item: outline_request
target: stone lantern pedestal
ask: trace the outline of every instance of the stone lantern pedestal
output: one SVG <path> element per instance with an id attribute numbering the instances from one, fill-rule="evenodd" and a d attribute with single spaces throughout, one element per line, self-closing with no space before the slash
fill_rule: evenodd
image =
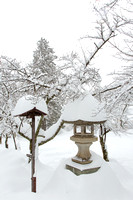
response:
<path id="1" fill-rule="evenodd" d="M 71 171 L 75 174 L 78 175 L 85 174 L 89 174 L 97 172 L 100 168 L 101 167 L 94 164 L 93 165 L 93 160 L 91 158 L 90 146 L 91 146 L 93 142 L 97 141 L 99 139 L 95 136 L 93 135 L 89 135 L 81 136 L 80 134 L 78 135 L 74 135 L 71 137 L 69 138 L 73 141 L 74 141 L 78 148 L 78 152 L 76 156 L 71 159 L 66 165 L 66 169 L 67 169 Z"/>
<path id="2" fill-rule="evenodd" d="M 75 136 L 75 135 L 70 138 L 70 139 L 75 142 L 75 143 L 78 147 L 78 151 L 77 155 L 73 158 L 72 157 L 72 161 L 80 164 L 88 164 L 92 162 L 92 160 L 90 160 L 91 156 L 90 149 L 89 149 L 93 142 L 94 142 L 98 140 L 98 138 L 94 136 L 87 136 L 89 137 L 81 136 Z"/>

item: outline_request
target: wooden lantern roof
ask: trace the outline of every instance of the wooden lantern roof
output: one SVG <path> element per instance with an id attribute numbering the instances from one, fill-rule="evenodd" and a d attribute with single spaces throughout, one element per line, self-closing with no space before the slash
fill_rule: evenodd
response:
<path id="1" fill-rule="evenodd" d="M 38 110 L 35 106 L 34 108 L 23 113 L 18 115 L 15 115 L 15 117 L 19 116 L 20 117 L 26 116 L 28 118 L 32 118 L 32 116 L 37 116 L 48 115 L 46 113 L 41 111 L 42 110 Z"/>
<path id="2" fill-rule="evenodd" d="M 19 116 L 20 117 L 25 116 L 29 118 L 34 116 L 38 116 L 47 115 L 48 111 L 47 110 L 47 106 L 45 101 L 44 100 L 44 99 L 39 98 L 37 99 L 34 97 L 30 95 L 26 95 L 28 96 L 24 96 L 19 99 L 15 107 L 13 112 L 12 113 L 15 117 Z"/>

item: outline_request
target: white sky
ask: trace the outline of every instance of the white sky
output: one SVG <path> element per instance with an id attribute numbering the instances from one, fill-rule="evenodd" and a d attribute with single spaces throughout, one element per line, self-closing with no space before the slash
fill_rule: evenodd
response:
<path id="1" fill-rule="evenodd" d="M 10 57 L 16 58 L 22 61 L 28 61 L 32 59 L 33 51 L 35 50 L 37 41 L 42 37 L 46 38 L 50 42 L 50 46 L 55 49 L 56 54 L 62 54 L 62 52 L 66 52 L 71 50 L 76 45 L 77 39 L 81 36 L 85 34 L 88 29 L 89 17 L 90 0 L 0 0 L 0 24 L 1 28 L 0 39 L 0 55 L 6 55 Z"/>
<path id="2" fill-rule="evenodd" d="M 92 3 L 101 3 L 106 0 L 0 0 L 0 55 L 4 55 L 13 58 L 15 58 L 19 61 L 28 63 L 32 60 L 33 52 L 36 48 L 36 44 L 38 40 L 42 37 L 48 40 L 50 44 L 50 47 L 54 48 L 56 55 L 59 56 L 66 53 L 66 52 L 70 52 L 76 48 L 80 45 L 78 40 L 81 36 L 86 35 L 88 30 L 90 31 L 90 23 L 93 17 L 92 12 Z M 108 67 L 102 64 L 98 66 L 103 74 L 109 73 Z"/>

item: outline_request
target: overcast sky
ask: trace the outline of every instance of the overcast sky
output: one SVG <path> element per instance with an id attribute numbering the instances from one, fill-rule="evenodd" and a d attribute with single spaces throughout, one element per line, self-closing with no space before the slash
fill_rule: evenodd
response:
<path id="1" fill-rule="evenodd" d="M 10 57 L 16 58 L 22 61 L 28 61 L 32 59 L 33 51 L 35 50 L 37 41 L 42 37 L 46 38 L 50 42 L 50 46 L 55 49 L 56 53 L 61 55 L 64 52 L 71 51 L 78 42 L 78 39 L 82 36 L 86 34 L 89 27 L 89 22 L 91 17 L 90 12 L 92 5 L 90 0 L 0 0 L 0 36 L 0 55 L 6 55 Z"/>
<path id="2" fill-rule="evenodd" d="M 11 58 L 15 58 L 19 61 L 26 63 L 30 63 L 32 60 L 33 52 L 36 48 L 36 44 L 38 40 L 42 37 L 49 41 L 50 47 L 54 48 L 56 55 L 60 56 L 77 48 L 80 48 L 79 38 L 87 34 L 88 30 L 90 33 L 90 25 L 94 17 L 94 13 L 92 12 L 92 8 L 93 4 L 100 4 L 107 0 L 0 0 L 0 55 L 7 56 Z M 99 61 L 97 66 L 100 70 L 103 76 L 115 68 L 114 63 L 112 64 L 112 58 L 107 58 L 107 55 L 103 56 L 105 57 L 101 57 L 102 62 Z M 103 60 L 111 59 L 106 63 L 110 63 L 112 65 L 106 64 Z"/>

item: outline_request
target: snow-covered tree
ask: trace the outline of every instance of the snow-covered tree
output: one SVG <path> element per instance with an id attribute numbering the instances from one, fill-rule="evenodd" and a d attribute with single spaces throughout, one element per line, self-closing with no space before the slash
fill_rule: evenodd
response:
<path id="1" fill-rule="evenodd" d="M 34 95 L 38 95 L 43 97 L 46 101 L 48 105 L 49 110 L 48 121 L 48 126 L 49 126 L 56 122 L 56 120 L 58 120 L 60 114 L 60 110 L 61 108 L 59 103 L 54 99 L 57 93 L 59 92 L 58 87 L 58 81 L 59 73 L 56 65 L 55 62 L 57 58 L 53 50 L 49 45 L 49 43 L 46 39 L 42 38 L 37 42 L 37 47 L 33 54 L 33 63 L 30 65 L 29 66 L 30 77 L 32 77 L 32 81 L 35 83 L 34 86 L 33 91 Z M 51 99 L 53 103 L 50 103 Z"/>
<path id="2" fill-rule="evenodd" d="M 57 55 L 56 57 L 55 54 L 52 48 L 49 47 L 49 43 L 46 39 L 42 38 L 37 42 L 37 49 L 34 51 L 33 56 L 33 62 L 32 73 L 36 75 L 38 77 L 39 75 L 39 78 L 44 77 L 45 77 L 45 83 L 50 83 L 48 82 L 52 81 L 52 83 L 56 82 L 56 78 L 55 80 L 56 74 L 56 69 L 55 60 L 57 59 Z"/>
<path id="3" fill-rule="evenodd" d="M 131 127 L 132 125 L 131 121 L 129 120 L 127 111 L 130 107 L 132 103 L 133 98 L 132 93 L 132 89 L 133 83 L 132 85 L 133 67 L 133 48 L 132 50 L 133 43 L 132 24 L 133 22 L 132 17 L 133 11 L 132 2 L 127 0 L 126 0 L 122 5 L 120 0 L 115 0 L 110 3 L 105 5 L 104 10 L 104 14 L 103 12 L 103 7 L 102 10 L 103 15 L 102 17 L 107 25 L 108 25 L 108 28 L 112 30 L 115 26 L 114 32 L 115 36 L 114 39 L 109 41 L 110 45 L 112 45 L 115 49 L 115 53 L 117 49 L 117 55 L 118 59 L 122 59 L 123 61 L 123 65 L 121 69 L 117 72 L 115 72 L 111 74 L 114 80 L 113 81 L 110 85 L 106 86 L 100 90 L 99 91 L 99 97 L 105 101 L 106 103 L 106 107 L 109 119 L 108 121 L 110 129 L 114 130 L 115 131 L 121 131 L 126 128 L 126 129 Z M 109 14 L 110 16 L 111 14 L 112 21 L 110 22 Z M 113 24 L 112 28 L 111 22 Z"/>
<path id="4" fill-rule="evenodd" d="M 15 74 L 14 68 L 13 65 L 18 65 L 19 67 L 19 63 L 16 62 L 16 60 L 12 60 L 11 63 L 6 61 L 6 58 L 4 59 L 1 58 L 1 60 L 0 67 L 1 65 L 0 72 L 0 128 L 1 140 L 3 136 L 5 139 L 5 145 L 7 149 L 8 147 L 8 139 L 9 137 L 13 137 L 14 142 L 15 146 L 15 149 L 17 149 L 16 141 L 15 138 L 17 129 L 17 125 L 11 113 L 12 110 L 14 106 L 19 95 L 16 91 L 16 93 L 13 92 L 17 89 L 17 84 L 15 81 L 18 78 L 16 73 L 16 77 L 15 80 L 13 78 Z"/>
<path id="5" fill-rule="evenodd" d="M 100 83 L 101 79 L 98 71 L 94 68 L 87 68 L 86 70 L 85 64 L 82 60 L 77 54 L 72 52 L 71 55 L 67 55 L 63 57 L 59 60 L 56 60 L 57 57 L 55 55 L 53 49 L 49 47 L 49 43 L 45 39 L 41 38 L 41 39 L 37 44 L 37 48 L 34 52 L 33 57 L 33 63 L 29 67 L 30 76 L 35 84 L 32 92 L 36 95 L 41 95 L 45 99 L 49 109 L 48 123 L 48 127 L 57 121 L 60 115 L 60 111 L 63 105 L 68 102 L 68 100 L 79 97 L 85 90 L 84 86 L 88 85 L 92 88 Z"/>
<path id="6" fill-rule="evenodd" d="M 94 63 L 94 58 L 100 53 L 102 49 L 107 47 L 107 46 L 111 47 L 116 45 L 117 44 L 122 43 L 123 38 L 122 35 L 132 23 L 131 19 L 126 12 L 127 7 L 131 6 L 130 1 L 126 0 L 124 4 L 121 4 L 121 0 L 113 0 L 109 2 L 107 1 L 106 1 L 94 4 L 94 12 L 95 14 L 93 26 L 90 28 L 91 32 L 89 30 L 88 32 L 85 36 L 81 38 L 86 45 L 85 46 L 86 52 L 84 49 L 84 54 L 86 61 L 86 67 L 92 65 L 90 64 Z M 93 33 L 92 31 L 91 28 L 92 30 L 93 28 Z"/>
<path id="7" fill-rule="evenodd" d="M 107 86 L 100 91 L 99 96 L 100 98 L 106 102 L 106 110 L 108 114 L 108 124 L 109 128 L 115 132 L 123 131 L 123 130 L 132 128 L 133 127 L 133 123 L 132 122 L 129 118 L 128 115 L 129 115 L 128 110 L 129 112 L 131 105 L 132 107 L 133 95 L 133 80 L 132 82 L 133 74 L 133 68 L 132 66 L 128 67 L 123 67 L 123 71 L 119 71 L 113 74 L 114 80 L 109 86 Z"/>
<path id="8" fill-rule="evenodd" d="M 60 58 L 61 65 L 61 69 L 63 73 L 66 77 L 65 76 L 64 81 L 66 81 L 66 86 L 64 83 L 64 89 L 66 97 L 66 104 L 68 100 L 77 98 L 85 92 L 87 91 L 85 90 L 95 91 L 96 88 L 100 86 L 101 78 L 98 70 L 95 68 L 90 67 L 86 68 L 86 64 L 84 59 L 76 53 L 72 52 L 72 53 L 62 57 L 63 58 Z"/>
<path id="9" fill-rule="evenodd" d="M 131 60 L 131 55 L 132 45 L 131 40 L 132 36 L 130 33 L 129 29 L 132 25 L 132 19 L 131 15 L 132 13 L 131 8 L 132 3 L 127 0 L 122 5 L 120 0 L 112 0 L 111 2 L 106 1 L 95 4 L 94 10 L 95 14 L 95 24 L 93 28 L 93 34 L 89 33 L 81 39 L 84 41 L 85 40 L 88 45 L 85 46 L 87 50 L 83 52 L 86 62 L 86 69 L 91 67 L 92 64 L 94 64 L 96 56 L 99 55 L 100 57 L 100 51 L 102 54 L 102 49 L 108 47 L 108 48 L 113 47 L 116 53 L 116 48 L 124 57 L 128 55 Z M 121 131 L 121 126 L 125 125 L 127 128 L 127 115 L 126 111 L 127 103 L 131 96 L 130 92 L 131 92 L 129 81 L 130 78 L 128 76 L 124 77 L 125 71 L 129 71 L 126 67 L 123 72 L 118 72 L 116 77 L 113 83 L 103 89 L 98 86 L 93 94 L 100 100 L 106 102 L 106 109 L 108 116 L 108 123 L 106 123 L 106 127 L 101 127 L 103 133 L 100 137 L 101 146 L 105 151 L 106 155 L 106 133 L 110 130 L 116 131 L 117 130 Z M 123 39 L 125 41 L 126 45 L 123 51 L 122 47 L 124 47 Z M 127 38 L 130 34 L 130 40 L 128 44 Z M 128 52 L 124 51 L 128 48 Z"/>

